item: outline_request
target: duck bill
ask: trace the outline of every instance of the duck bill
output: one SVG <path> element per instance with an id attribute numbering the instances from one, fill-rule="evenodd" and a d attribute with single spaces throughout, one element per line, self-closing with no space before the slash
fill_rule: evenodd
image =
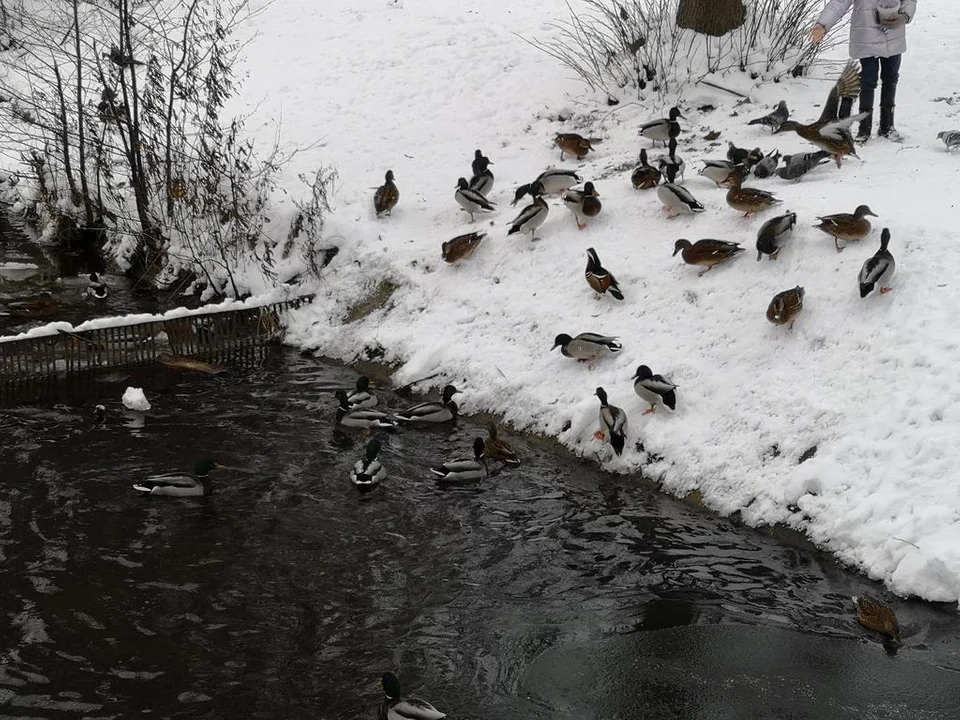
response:
<path id="1" fill-rule="evenodd" d="M 221 464 L 215 464 L 214 469 L 217 470 L 222 470 L 227 469 L 226 466 L 225 466 Z"/>

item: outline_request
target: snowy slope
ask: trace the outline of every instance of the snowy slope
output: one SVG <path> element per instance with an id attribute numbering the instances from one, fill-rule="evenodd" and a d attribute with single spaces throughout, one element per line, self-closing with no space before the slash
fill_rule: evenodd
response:
<path id="1" fill-rule="evenodd" d="M 839 51 L 810 77 L 751 90 L 755 104 L 735 108 L 730 95 L 693 87 L 680 98 L 687 119 L 679 150 L 687 162 L 686 186 L 708 207 L 700 216 L 666 220 L 654 192 L 634 192 L 628 179 L 640 148 L 652 145 L 635 134 L 639 123 L 662 115 L 670 105 L 626 103 L 613 110 L 585 91 L 566 69 L 518 37 L 545 38 L 555 31 L 547 23 L 567 17 L 564 0 L 519 3 L 491 0 L 471 7 L 445 0 L 325 2 L 285 0 L 264 7 L 248 52 L 250 76 L 237 109 L 253 113 L 248 125 L 267 145 L 278 129 L 285 143 L 306 146 L 284 173 L 284 188 L 298 193 L 297 174 L 336 165 L 341 179 L 326 233 L 342 248 L 292 332 L 293 341 L 346 360 L 376 345 L 398 364 L 397 384 L 441 372 L 429 385 L 456 382 L 464 411 L 496 411 L 517 428 L 548 434 L 617 472 L 643 467 L 674 494 L 700 489 L 707 504 L 723 514 L 740 510 L 748 523 L 789 523 L 899 593 L 946 601 L 960 598 L 960 371 L 960 339 L 953 313 L 960 300 L 956 194 L 960 155 L 948 155 L 935 138 L 937 131 L 960 126 L 958 106 L 932 100 L 958 85 L 960 65 L 943 63 L 960 35 L 960 23 L 950 0 L 928 0 L 908 30 L 910 49 L 902 68 L 897 126 L 908 137 L 903 146 L 874 140 L 840 170 L 830 163 L 797 183 L 775 179 L 752 183 L 775 191 L 800 218 L 794 238 L 777 262 L 756 262 L 753 247 L 758 226 L 775 212 L 747 220 L 726 206 L 723 192 L 695 174 L 702 158 L 723 158 L 728 138 L 744 146 L 798 153 L 814 149 L 792 133 L 775 136 L 744 123 L 786 97 L 797 120 L 814 120 L 844 59 Z M 605 139 L 583 162 L 563 162 L 597 184 L 603 213 L 583 232 L 555 198 L 537 244 L 506 234 L 514 188 L 559 161 L 551 139 L 557 131 L 576 131 Z M 457 177 L 468 176 L 476 147 L 492 158 L 498 211 L 472 225 L 453 199 Z M 591 370 L 550 350 L 555 334 L 585 331 L 619 335 L 626 349 Z M 749 251 L 702 277 L 670 253 L 679 238 L 715 237 L 741 242 Z M 831 239 L 812 228 L 816 215 L 850 211 L 865 202 L 877 213 L 872 236 L 838 254 Z M 898 268 L 892 293 L 859 299 L 856 274 L 878 246 L 880 227 L 889 227 Z M 630 377 L 642 362 L 680 385 L 678 411 L 644 416 Z M 599 385 L 630 415 L 629 441 L 622 459 L 596 439 Z M 767 323 L 764 314 L 772 294 L 799 284 L 806 288 L 805 308 L 792 331 Z M 389 309 L 344 325 L 344 311 L 385 277 L 399 284 Z M 589 246 L 619 280 L 627 299 L 596 298 L 582 277 Z M 472 229 L 489 233 L 470 262 L 452 268 L 440 260 L 440 243 Z M 371 198 L 386 169 L 394 170 L 402 197 L 391 217 L 375 218 Z M 280 204 L 276 226 L 284 230 L 294 208 Z M 739 74 L 725 82 L 749 90 L 752 81 Z M 723 133 L 714 147 L 702 138 L 710 128 Z M 815 445 L 816 457 L 798 465 L 799 456 Z"/>

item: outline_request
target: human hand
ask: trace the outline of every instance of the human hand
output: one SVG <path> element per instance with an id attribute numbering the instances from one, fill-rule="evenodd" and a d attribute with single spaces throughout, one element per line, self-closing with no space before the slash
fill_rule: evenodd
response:
<path id="1" fill-rule="evenodd" d="M 821 24 L 817 23 L 813 28 L 811 32 L 811 41 L 813 45 L 819 45 L 826 33 L 825 27 Z"/>

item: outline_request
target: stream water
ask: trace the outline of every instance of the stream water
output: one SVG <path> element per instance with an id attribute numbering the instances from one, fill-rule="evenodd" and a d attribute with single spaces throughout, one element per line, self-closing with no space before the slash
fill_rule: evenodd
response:
<path id="1" fill-rule="evenodd" d="M 905 646 L 896 656 L 886 655 L 877 636 L 857 626 L 850 597 L 862 591 L 884 596 L 882 588 L 809 547 L 765 535 L 668 497 L 636 478 L 612 476 L 546 442 L 505 434 L 523 455 L 523 465 L 466 488 L 445 490 L 430 480 L 429 465 L 469 453 L 472 438 L 486 433 L 479 419 L 462 418 L 454 425 L 382 434 L 387 480 L 371 494 L 358 495 L 347 476 L 366 442 L 359 432 L 337 427 L 332 391 L 355 384 L 356 371 L 285 349 L 271 354 L 260 367 L 234 368 L 219 376 L 178 374 L 162 368 L 132 369 L 69 385 L 57 398 L 0 409 L 0 717 L 376 718 L 381 671 L 393 669 L 410 692 L 429 700 L 452 718 L 546 719 L 683 718 L 960 718 L 960 621 L 955 608 L 889 598 L 902 624 Z M 150 473 L 186 469 L 205 456 L 224 464 L 211 497 L 195 499 L 140 497 L 130 485 Z M 144 388 L 153 408 L 145 414 L 125 410 L 119 400 L 128 384 Z M 141 309 L 138 300 L 116 283 L 117 310 Z M 414 401 L 380 387 L 381 403 L 395 408 Z M 91 408 L 106 405 L 106 422 L 94 423 Z M 0 299 L 21 290 L 0 279 Z"/>

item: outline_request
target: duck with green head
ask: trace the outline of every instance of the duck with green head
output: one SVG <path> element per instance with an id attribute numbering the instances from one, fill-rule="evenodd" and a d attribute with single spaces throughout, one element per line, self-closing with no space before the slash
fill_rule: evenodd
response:
<path id="1" fill-rule="evenodd" d="M 381 449 L 381 442 L 375 438 L 370 440 L 367 444 L 364 458 L 356 461 L 352 468 L 350 475 L 351 480 L 360 492 L 368 492 L 374 489 L 386 476 L 386 470 L 377 457 Z"/>
<path id="2" fill-rule="evenodd" d="M 143 494 L 148 495 L 179 497 L 188 497 L 207 496 L 213 493 L 209 475 L 213 471 L 225 468 L 213 460 L 205 459 L 197 462 L 194 467 L 193 475 L 181 473 L 173 473 L 151 476 L 133 485 L 134 489 Z"/>

